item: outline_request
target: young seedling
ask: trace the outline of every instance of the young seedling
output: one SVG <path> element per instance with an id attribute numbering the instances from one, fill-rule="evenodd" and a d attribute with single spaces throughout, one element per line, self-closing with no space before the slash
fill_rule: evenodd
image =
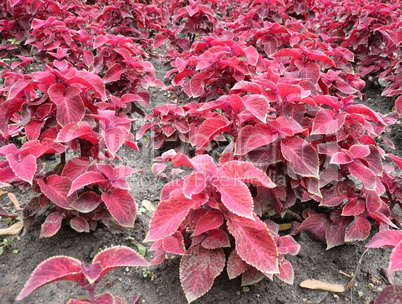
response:
<path id="1" fill-rule="evenodd" d="M 66 256 L 55 256 L 46 260 L 36 267 L 33 273 L 21 292 L 16 299 L 18 301 L 22 300 L 35 290 L 49 283 L 66 280 L 76 282 L 88 290 L 91 297 L 77 300 L 72 299 L 67 303 L 72 304 L 82 304 L 86 303 L 97 304 L 104 303 L 115 304 L 124 302 L 119 297 L 113 297 L 109 292 L 95 297 L 94 291 L 98 283 L 107 272 L 118 267 L 137 266 L 146 267 L 150 264 L 134 250 L 125 246 L 115 246 L 104 250 L 97 254 L 93 260 L 92 264 L 88 267 L 80 261 L 74 258 Z"/>

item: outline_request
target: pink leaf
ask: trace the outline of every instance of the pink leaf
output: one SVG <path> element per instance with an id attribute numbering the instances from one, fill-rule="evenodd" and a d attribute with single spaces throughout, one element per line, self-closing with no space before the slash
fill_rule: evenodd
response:
<path id="1" fill-rule="evenodd" d="M 349 164 L 353 162 L 354 160 L 348 152 L 348 151 L 344 150 L 346 151 L 342 151 L 334 153 L 331 158 L 330 163 L 333 164 Z"/>
<path id="2" fill-rule="evenodd" d="M 84 217 L 76 216 L 70 220 L 70 226 L 76 231 L 81 233 L 83 232 L 87 232 L 87 234 L 90 230 L 89 226 L 88 221 L 83 218 Z"/>
<path id="3" fill-rule="evenodd" d="M 353 197 L 354 195 L 355 189 L 351 186 L 343 182 L 338 182 L 337 184 L 326 191 L 321 202 L 320 206 L 333 207 L 340 205 L 345 199 L 349 199 Z"/>
<path id="4" fill-rule="evenodd" d="M 252 219 L 253 217 L 253 200 L 250 192 L 248 188 L 244 183 L 239 180 L 235 179 L 222 177 L 213 182 L 217 189 L 221 195 L 221 199 L 223 204 L 232 212 L 237 215 Z"/>
<path id="5" fill-rule="evenodd" d="M 336 118 L 335 115 L 332 111 L 325 109 L 321 109 L 317 114 L 314 120 L 311 135 L 318 134 L 323 134 L 327 135 L 335 132 L 339 130 L 343 125 L 345 121 L 346 115 L 347 114 L 339 114 Z"/>
<path id="6" fill-rule="evenodd" d="M 355 216 L 359 215 L 365 211 L 366 207 L 365 201 L 361 199 L 355 198 L 350 200 L 344 205 L 344 206 L 342 209 L 342 215 L 345 216 Z"/>
<path id="7" fill-rule="evenodd" d="M 204 239 L 201 243 L 201 246 L 207 249 L 215 249 L 223 247 L 230 247 L 230 242 L 227 233 L 222 230 L 218 229 L 213 229 L 205 233 L 206 235 Z"/>
<path id="8" fill-rule="evenodd" d="M 45 221 L 41 226 L 40 238 L 46 237 L 50 237 L 54 235 L 58 232 L 61 227 L 62 221 L 64 217 L 61 213 L 57 212 L 51 212 L 47 217 Z"/>
<path id="9" fill-rule="evenodd" d="M 107 99 L 105 85 L 101 78 L 97 75 L 91 72 L 81 70 L 77 70 L 75 76 L 67 81 L 69 82 L 67 83 L 78 83 L 93 90 L 101 99 L 102 101 L 106 101 Z"/>
<path id="10" fill-rule="evenodd" d="M 352 163 L 351 163 L 349 167 L 349 171 L 351 175 L 361 181 L 366 189 L 369 190 L 375 190 L 376 186 L 376 177 L 374 173 L 368 168 L 361 163 L 356 161 Z"/>
<path id="11" fill-rule="evenodd" d="M 177 189 L 172 191 L 169 198 L 167 201 L 161 201 L 151 221 L 150 228 L 147 236 L 145 241 L 155 241 L 163 238 L 174 233 L 178 228 L 181 223 L 187 215 L 191 208 L 195 205 L 201 205 L 207 201 L 207 197 L 199 195 L 195 195 L 190 199 L 186 198 L 183 193 L 181 189 Z"/>
<path id="12" fill-rule="evenodd" d="M 200 246 L 196 246 L 188 250 L 182 258 L 180 265 L 180 279 L 186 298 L 189 303 L 200 297 L 208 291 L 212 287 L 214 280 L 224 269 L 226 258 L 222 249 L 209 250 Z"/>
<path id="13" fill-rule="evenodd" d="M 172 235 L 165 237 L 162 242 L 164 250 L 169 253 L 174 254 L 182 255 L 185 254 L 186 250 L 184 243 L 183 235 L 179 232 L 177 232 Z"/>
<path id="14" fill-rule="evenodd" d="M 116 268 L 121 267 L 136 267 L 134 266 L 146 267 L 150 264 L 134 250 L 128 247 L 124 246 L 115 246 L 110 248 L 109 248 L 102 251 L 95 256 L 92 263 L 93 264 L 99 263 L 102 268 L 102 271 L 97 280 L 99 280 L 109 271 Z"/>
<path id="15" fill-rule="evenodd" d="M 306 141 L 299 137 L 289 137 L 282 140 L 281 145 L 281 150 L 283 155 L 286 160 L 292 163 L 292 168 L 294 172 L 302 176 L 309 177 L 314 177 L 319 178 L 318 168 L 319 164 L 317 151 Z"/>
<path id="16" fill-rule="evenodd" d="M 128 191 L 116 188 L 113 188 L 107 192 L 104 192 L 101 197 L 110 213 L 116 220 L 121 226 L 128 227 L 133 227 L 134 225 L 136 214 L 136 207 L 134 199 Z"/>
<path id="17" fill-rule="evenodd" d="M 396 100 L 395 102 L 395 106 L 396 110 L 399 114 L 402 114 L 402 96 L 399 96 Z"/>
<path id="18" fill-rule="evenodd" d="M 218 171 L 218 175 L 223 176 L 228 176 L 226 177 L 237 179 L 245 183 L 252 183 L 261 186 L 269 188 L 274 188 L 276 186 L 265 173 L 255 167 L 251 163 L 245 162 L 235 161 L 231 161 L 220 167 Z"/>
<path id="19" fill-rule="evenodd" d="M 82 213 L 87 213 L 91 212 L 97 208 L 100 204 L 101 203 L 100 198 L 98 194 L 92 191 L 87 191 L 83 193 L 69 206 L 72 208 Z"/>
<path id="20" fill-rule="evenodd" d="M 67 280 L 78 282 L 83 279 L 83 275 L 81 269 L 82 263 L 78 260 L 70 257 L 62 256 L 56 256 L 48 259 L 43 262 L 37 266 L 21 292 L 17 297 L 17 302 L 23 299 L 32 292 L 40 287 L 50 283 L 58 281 Z"/>
<path id="21" fill-rule="evenodd" d="M 360 241 L 364 240 L 368 237 L 370 233 L 371 227 L 369 222 L 364 214 L 360 214 L 360 215 L 355 216 L 354 220 L 347 226 L 345 234 L 345 242 L 356 241 Z"/>
<path id="22" fill-rule="evenodd" d="M 85 157 L 82 157 L 78 158 L 73 158 L 68 161 L 63 170 L 62 175 L 63 176 L 70 178 L 72 180 L 76 179 L 78 177 L 82 174 L 87 171 L 87 169 L 90 164 L 89 159 Z"/>
<path id="23" fill-rule="evenodd" d="M 30 154 L 28 155 L 19 162 L 17 158 L 13 155 L 9 154 L 6 156 L 10 166 L 15 175 L 16 175 L 23 180 L 31 184 L 32 186 L 33 179 L 35 175 L 37 168 L 36 159 L 34 155 Z"/>
<path id="24" fill-rule="evenodd" d="M 118 149 L 122 146 L 125 141 L 128 134 L 128 130 L 123 127 L 119 126 L 117 126 L 117 127 L 109 129 L 106 130 L 104 135 L 103 136 L 105 140 L 106 145 L 113 157 L 114 157 Z"/>
<path id="25" fill-rule="evenodd" d="M 80 96 L 80 91 L 77 87 L 71 86 L 66 87 L 62 84 L 57 83 L 50 86 L 48 92 L 50 99 L 55 103 L 57 107 L 57 111 L 56 116 L 58 122 L 61 126 L 65 126 L 72 123 L 76 123 L 81 121 L 85 115 L 85 107 L 83 102 Z"/>
<path id="26" fill-rule="evenodd" d="M 90 171 L 82 174 L 74 180 L 71 186 L 71 188 L 68 194 L 69 195 L 70 195 L 77 190 L 86 186 L 94 184 L 105 184 L 105 182 L 108 182 L 102 174 L 96 172 Z"/>
<path id="27" fill-rule="evenodd" d="M 247 263 L 253 266 L 262 272 L 267 273 L 279 273 L 278 264 L 278 250 L 275 241 L 264 223 L 258 218 L 255 215 L 253 220 L 236 216 L 226 222 L 230 233 L 234 236 L 236 244 L 236 249 L 239 256 Z"/>
<path id="28" fill-rule="evenodd" d="M 319 241 L 323 243 L 325 243 L 325 233 L 329 224 L 330 223 L 325 214 L 312 214 L 304 220 L 302 224 L 299 226 L 298 230 L 303 231 L 304 231 L 314 240 Z"/>
<path id="29" fill-rule="evenodd" d="M 121 75 L 125 72 L 126 72 L 126 70 L 122 68 L 121 64 L 117 63 L 113 64 L 106 73 L 105 76 L 105 83 L 108 83 L 120 80 Z"/>
<path id="30" fill-rule="evenodd" d="M 231 123 L 226 120 L 227 119 L 210 118 L 210 119 L 205 120 L 200 126 L 195 136 L 194 141 L 193 141 L 197 148 L 197 149 L 201 149 L 205 148 L 214 137 L 218 134 L 224 132 L 228 130 Z"/>
<path id="31" fill-rule="evenodd" d="M 67 125 L 62 129 L 59 132 L 56 140 L 60 142 L 68 142 L 74 139 L 78 138 L 82 138 L 87 140 L 94 144 L 98 141 L 98 133 L 94 132 L 92 128 L 88 123 L 84 122 L 80 122 L 78 123 L 72 123 Z"/>
<path id="32" fill-rule="evenodd" d="M 246 286 L 253 285 L 259 282 L 266 277 L 270 277 L 271 279 L 273 278 L 273 274 L 265 274 L 258 270 L 258 269 L 254 267 L 250 267 L 242 274 L 241 281 L 241 286 Z"/>
<path id="33" fill-rule="evenodd" d="M 220 227 L 223 223 L 223 217 L 220 211 L 216 210 L 212 210 L 207 213 L 200 218 L 197 222 L 196 226 L 192 234 L 192 236 L 196 236 L 201 234 L 212 229 Z"/>
<path id="34" fill-rule="evenodd" d="M 245 107 L 256 117 L 264 123 L 266 123 L 266 120 L 270 106 L 269 105 L 269 100 L 263 95 L 258 95 L 255 94 L 251 95 L 246 95 L 242 97 L 243 102 Z"/>
<path id="35" fill-rule="evenodd" d="M 390 258 L 389 271 L 392 272 L 397 271 L 401 271 L 402 269 L 402 241 L 396 245 L 392 251 Z"/>
<path id="36" fill-rule="evenodd" d="M 382 230 L 384 231 L 377 232 L 374 236 L 366 246 L 366 248 L 372 248 L 389 247 L 393 248 L 397 246 L 402 240 L 402 230 Z"/>
<path id="37" fill-rule="evenodd" d="M 244 155 L 251 151 L 263 146 L 267 145 L 275 141 L 278 137 L 278 133 L 273 131 L 270 127 L 260 123 L 254 126 L 252 125 L 248 125 L 242 128 L 239 133 L 235 145 L 235 155 Z"/>
<path id="38" fill-rule="evenodd" d="M 369 155 L 370 154 L 370 150 L 368 146 L 364 145 L 359 145 L 355 144 L 357 145 L 352 145 L 349 149 L 349 151 L 353 157 L 354 159 L 363 158 Z"/>
<path id="39" fill-rule="evenodd" d="M 247 59 L 251 65 L 256 65 L 258 61 L 259 57 L 259 55 L 256 49 L 253 46 L 249 46 L 243 49 L 243 50 L 247 58 Z"/>
<path id="40" fill-rule="evenodd" d="M 51 200 L 55 204 L 60 207 L 64 209 L 71 210 L 70 206 L 77 197 L 77 193 L 76 192 L 70 195 L 68 195 L 70 189 L 72 184 L 71 178 L 56 175 L 52 175 L 47 178 L 46 183 L 42 179 L 37 179 L 37 182 L 43 194 Z"/>
<path id="41" fill-rule="evenodd" d="M 198 97 L 204 94 L 206 83 L 206 81 L 210 79 L 213 74 L 216 72 L 208 70 L 207 70 L 196 74 L 193 76 L 190 82 L 191 93 L 193 98 Z"/>
<path id="42" fill-rule="evenodd" d="M 247 269 L 251 267 L 251 266 L 242 260 L 239 255 L 238 255 L 236 250 L 233 250 L 229 256 L 227 262 L 227 270 L 228 276 L 230 280 L 235 278 L 245 272 Z"/>
<path id="43" fill-rule="evenodd" d="M 393 304 L 402 303 L 402 286 L 400 285 L 390 285 L 392 286 L 387 286 L 380 292 L 378 294 L 372 303 L 373 304 Z"/>
<path id="44" fill-rule="evenodd" d="M 340 216 L 338 220 L 337 221 L 332 223 L 327 227 L 326 234 L 327 246 L 327 250 L 336 246 L 341 245 L 345 243 L 345 236 L 346 228 L 351 222 L 351 218 L 347 217 Z"/>
<path id="45" fill-rule="evenodd" d="M 294 277 L 294 273 L 293 268 L 290 262 L 283 258 L 283 259 L 280 260 L 279 265 L 279 269 L 280 273 L 275 275 L 279 278 L 279 279 L 288 284 L 293 285 Z"/>

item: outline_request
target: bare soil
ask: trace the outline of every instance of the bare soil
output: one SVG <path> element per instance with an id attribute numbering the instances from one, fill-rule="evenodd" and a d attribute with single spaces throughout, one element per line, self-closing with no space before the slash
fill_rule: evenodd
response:
<path id="1" fill-rule="evenodd" d="M 296 257 L 289 256 L 288 260 L 292 263 L 295 274 L 295 281 L 293 286 L 285 284 L 276 278 L 272 281 L 266 279 L 255 285 L 242 288 L 240 279 L 230 280 L 225 272 L 220 275 L 209 292 L 193 303 L 240 303 L 292 304 L 303 303 L 325 304 L 342 303 L 369 303 L 381 289 L 389 283 L 381 273 L 381 268 L 388 268 L 390 249 L 371 249 L 366 253 L 358 270 L 352 289 L 340 294 L 319 290 L 311 290 L 298 287 L 304 279 L 316 279 L 330 283 L 347 284 L 354 273 L 359 260 L 365 250 L 364 246 L 367 242 L 357 242 L 326 250 L 324 245 L 311 240 L 303 231 L 294 238 L 301 246 L 300 253 Z M 27 234 L 4 249 L 4 253 L 0 257 L 0 304 L 16 303 L 14 299 L 22 289 L 35 267 L 44 260 L 55 255 L 66 255 L 82 260 L 89 264 L 97 252 L 113 245 L 125 245 L 135 248 L 137 243 L 141 244 L 147 233 L 152 211 L 138 213 L 134 228 L 120 234 L 112 234 L 103 226 L 90 233 L 78 233 L 65 226 L 52 238 L 39 239 L 40 225 L 43 219 L 39 217 L 34 223 Z M 180 258 L 171 257 L 162 264 L 145 269 L 135 268 L 114 269 L 106 275 L 96 289 L 97 294 L 108 292 L 125 299 L 131 304 L 135 295 L 141 295 L 138 303 L 161 304 L 176 304 L 187 303 L 179 281 L 179 268 Z M 139 152 L 123 147 L 119 154 L 125 164 L 144 171 L 129 178 L 132 193 L 140 208 L 142 200 L 148 200 L 157 207 L 159 200 L 159 194 L 166 180 L 155 180 L 151 172 L 152 160 L 163 152 L 153 150 L 146 146 L 146 141 L 141 140 Z M 71 282 L 64 281 L 47 285 L 34 292 L 20 303 L 67 303 L 70 298 L 87 297 L 86 290 Z M 381 97 L 382 88 L 373 86 L 366 90 L 369 105 L 382 113 L 389 113 L 392 109 L 393 99 Z M 397 149 L 394 153 L 402 155 L 402 128 L 400 121 L 390 131 L 389 136 L 395 143 Z M 28 190 L 21 191 L 18 187 L 6 189 L 16 195 L 22 207 L 28 203 L 33 194 Z M 151 89 L 152 106 L 172 101 L 165 95 L 155 89 Z M 3 207 L 9 202 L 6 194 L 0 197 L 0 203 Z M 402 284 L 402 275 L 398 272 L 395 277 L 395 284 Z M 147 251 L 145 258 L 150 261 L 153 254 Z M 136 123 L 139 128 L 144 121 L 139 117 Z M 158 78 L 163 79 L 164 70 L 160 69 Z M 373 222 L 373 234 L 377 231 Z M 152 244 L 143 244 L 148 248 Z M 0 223 L 4 225 L 4 219 Z"/>

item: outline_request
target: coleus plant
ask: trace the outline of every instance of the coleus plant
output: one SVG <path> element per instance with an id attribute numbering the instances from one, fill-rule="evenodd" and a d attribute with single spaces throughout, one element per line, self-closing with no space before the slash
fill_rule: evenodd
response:
<path id="1" fill-rule="evenodd" d="M 134 250 L 125 246 L 116 246 L 100 251 L 94 258 L 91 265 L 87 266 L 80 261 L 74 258 L 66 256 L 54 256 L 44 261 L 36 267 L 23 289 L 15 300 L 20 301 L 37 289 L 43 286 L 54 282 L 67 280 L 77 283 L 89 292 L 90 298 L 72 299 L 67 302 L 70 304 L 120 304 L 127 303 L 126 301 L 109 293 L 105 293 L 101 295 L 95 295 L 94 290 L 106 273 L 116 268 L 123 267 L 146 267 L 150 264 Z M 138 297 L 137 297 L 133 304 L 137 303 Z"/>
<path id="2" fill-rule="evenodd" d="M 150 264 L 157 264 L 163 262 L 166 253 L 182 255 L 180 267 L 180 278 L 187 300 L 191 302 L 206 293 L 213 284 L 214 278 L 222 272 L 226 263 L 226 256 L 223 249 L 231 253 L 227 261 L 227 268 L 230 279 L 242 275 L 244 284 L 250 284 L 260 274 L 270 277 L 274 274 L 290 284 L 293 279 L 293 272 L 290 264 L 282 256 L 287 253 L 297 254 L 298 246 L 290 236 L 283 238 L 278 236 L 275 229 L 270 232 L 269 226 L 259 219 L 254 210 L 253 198 L 247 185 L 250 183 L 258 187 L 271 189 L 277 187 L 264 173 L 248 162 L 231 161 L 217 165 L 209 155 L 201 155 L 190 158 L 178 152 L 171 158 L 175 167 L 184 165 L 194 168 L 193 172 L 181 179 L 170 182 L 162 190 L 160 203 L 151 221 L 150 229 L 145 241 L 155 241 L 151 249 L 156 253 Z"/>

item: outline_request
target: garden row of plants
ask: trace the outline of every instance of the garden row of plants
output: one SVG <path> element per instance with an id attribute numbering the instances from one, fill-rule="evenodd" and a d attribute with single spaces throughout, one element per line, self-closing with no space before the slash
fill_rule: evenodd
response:
<path id="1" fill-rule="evenodd" d="M 39 236 L 52 237 L 65 222 L 78 232 L 91 232 L 100 222 L 113 231 L 123 227 L 134 227 L 136 208 L 126 177 L 140 171 L 124 165 L 115 165 L 122 144 L 138 151 L 136 142 L 146 134 L 156 150 L 170 145 L 194 147 L 187 150 L 169 150 L 156 159 L 152 170 L 156 177 L 172 176 L 180 165 L 191 168 L 190 174 L 167 183 L 163 189 L 145 241 L 154 242 L 150 250 L 156 253 L 150 264 L 163 263 L 166 253 L 181 255 L 180 278 L 186 298 L 190 302 L 205 294 L 225 267 L 230 279 L 241 276 L 244 286 L 275 276 L 292 285 L 295 273 L 285 254 L 297 255 L 300 247 L 292 236 L 303 230 L 312 238 L 326 243 L 328 249 L 349 242 L 366 240 L 374 221 L 380 230 L 366 246 L 372 248 L 386 246 L 393 247 L 389 271 L 402 270 L 402 242 L 401 219 L 394 212 L 402 203 L 402 158 L 381 149 L 380 141 L 390 149 L 396 148 L 386 134 L 402 112 L 402 18 L 400 1 L 267 1 L 158 1 L 2 0 L 0 15 L 0 63 L 3 67 L 0 107 L 0 182 L 32 189 L 37 195 L 23 208 L 25 232 L 38 214 L 47 214 Z M 51 258 L 39 266 L 18 298 L 23 298 L 44 284 L 63 279 L 75 280 L 90 290 L 91 298 L 77 303 L 112 303 L 120 301 L 107 293 L 96 299 L 92 290 L 107 271 L 120 266 L 145 266 L 149 264 L 127 247 L 116 247 L 97 256 L 89 268 L 73 258 Z M 364 86 L 381 84 L 384 96 L 396 96 L 395 110 L 386 116 L 365 106 Z M 177 95 L 175 102 L 147 110 L 150 103 L 150 85 Z M 150 58 L 160 59 L 169 69 L 163 80 L 156 79 Z M 136 113 L 142 114 L 147 122 L 134 135 L 132 126 Z M 51 155 L 57 155 L 60 163 L 51 170 L 44 170 L 44 160 Z M 279 233 L 279 223 L 292 222 L 289 234 Z M 115 259 L 119 252 L 128 259 Z M 1 208 L 1 216 L 12 216 Z"/>

